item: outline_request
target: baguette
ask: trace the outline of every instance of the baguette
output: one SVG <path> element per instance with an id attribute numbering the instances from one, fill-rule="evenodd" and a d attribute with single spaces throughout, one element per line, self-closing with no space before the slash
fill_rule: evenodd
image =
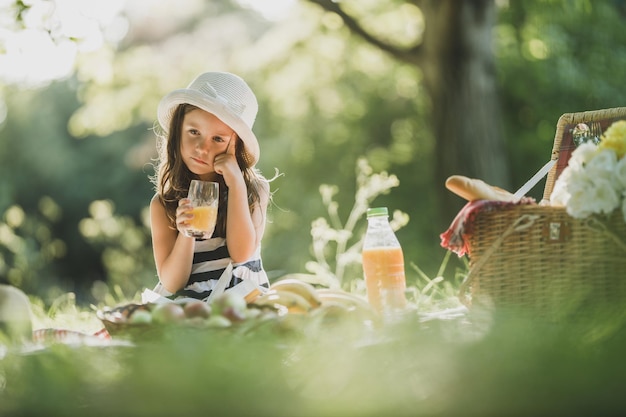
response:
<path id="1" fill-rule="evenodd" d="M 511 193 L 501 188 L 490 185 L 479 179 L 474 179 L 459 175 L 449 176 L 445 183 L 447 189 L 461 197 L 469 201 L 481 200 L 504 201 L 515 201 L 515 196 Z"/>

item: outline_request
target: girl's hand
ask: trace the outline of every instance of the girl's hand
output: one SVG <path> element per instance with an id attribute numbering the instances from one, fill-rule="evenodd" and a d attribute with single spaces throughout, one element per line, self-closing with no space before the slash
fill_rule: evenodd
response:
<path id="1" fill-rule="evenodd" d="M 189 226 L 189 221 L 193 218 L 191 200 L 187 198 L 182 198 L 184 199 L 179 200 L 179 204 L 176 211 L 176 223 L 177 229 L 182 235 L 184 232 Z"/>
<path id="2" fill-rule="evenodd" d="M 233 133 L 229 141 L 227 148 L 225 152 L 216 156 L 213 163 L 214 169 L 217 174 L 222 175 L 227 186 L 232 186 L 237 181 L 244 178 L 243 177 L 242 173 L 237 161 L 235 153 L 236 147 L 236 143 L 238 140 L 236 133 Z"/>

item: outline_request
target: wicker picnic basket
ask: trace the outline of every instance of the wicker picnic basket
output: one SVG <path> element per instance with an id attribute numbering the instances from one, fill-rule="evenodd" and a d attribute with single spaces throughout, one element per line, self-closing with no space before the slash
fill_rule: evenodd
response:
<path id="1" fill-rule="evenodd" d="M 620 209 L 608 216 L 592 216 L 585 219 L 577 219 L 568 215 L 563 207 L 556 207 L 545 204 L 517 204 L 478 212 L 472 221 L 468 242 L 469 272 L 461 286 L 459 296 L 462 301 L 469 306 L 481 305 L 495 308 L 504 307 L 557 317 L 564 317 L 607 305 L 617 305 L 626 298 L 626 225 Z M 547 176 L 543 197 L 548 202 L 556 180 L 565 167 L 573 150 L 572 129 L 579 123 L 600 122 L 603 131 L 616 120 L 626 119 L 626 107 L 561 115 L 558 121 L 551 158 L 557 161 Z"/>

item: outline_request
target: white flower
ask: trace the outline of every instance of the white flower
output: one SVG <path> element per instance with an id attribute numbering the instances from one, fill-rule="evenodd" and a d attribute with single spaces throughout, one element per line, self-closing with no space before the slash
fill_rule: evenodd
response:
<path id="1" fill-rule="evenodd" d="M 579 218 L 584 218 L 594 213 L 610 213 L 620 206 L 620 196 L 613 187 L 610 181 L 603 179 L 594 179 L 583 182 L 579 182 L 570 188 L 571 195 L 567 203 L 566 210 L 572 217 Z"/>
<path id="2" fill-rule="evenodd" d="M 626 156 L 617 163 L 614 172 L 614 178 L 615 182 L 621 191 L 626 190 Z"/>
<path id="3" fill-rule="evenodd" d="M 569 192 L 567 190 L 567 184 L 565 181 L 561 181 L 562 173 L 555 183 L 553 190 L 550 196 L 550 205 L 555 206 L 566 206 L 570 196 Z"/>
<path id="4" fill-rule="evenodd" d="M 569 197 L 566 203 L 566 210 L 569 215 L 576 218 L 584 218 L 593 213 L 592 204 L 592 197 L 594 193 L 592 182 L 584 178 L 580 179 L 582 180 L 569 182 L 566 187 Z"/>
<path id="5" fill-rule="evenodd" d="M 600 213 L 609 214 L 616 210 L 620 205 L 621 195 L 616 190 L 611 181 L 612 180 L 600 178 L 593 178 L 592 180 L 594 193 L 591 205 L 594 213 Z"/>
<path id="6" fill-rule="evenodd" d="M 571 166 L 566 166 L 557 179 L 554 185 L 553 190 L 550 196 L 550 201 L 551 205 L 558 206 L 566 206 L 568 201 L 570 197 L 570 194 L 568 190 L 568 186 L 571 181 L 571 177 L 574 170 Z"/>
<path id="7" fill-rule="evenodd" d="M 593 158 L 597 151 L 597 146 L 591 142 L 585 142 L 576 148 L 572 153 L 568 162 L 568 166 L 574 169 L 579 169 L 589 162 Z"/>
<path id="8" fill-rule="evenodd" d="M 596 153 L 587 163 L 584 168 L 586 175 L 590 178 L 596 178 L 600 177 L 609 180 L 612 178 L 617 162 L 616 154 L 613 150 L 605 149 Z"/>

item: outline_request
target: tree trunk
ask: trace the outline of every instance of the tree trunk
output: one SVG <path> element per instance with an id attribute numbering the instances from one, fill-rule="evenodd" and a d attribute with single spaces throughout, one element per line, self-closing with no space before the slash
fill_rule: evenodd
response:
<path id="1" fill-rule="evenodd" d="M 492 49 L 492 33 L 495 17 L 495 5 L 493 0 L 429 0 L 421 4 L 426 21 L 421 63 L 425 86 L 429 93 L 432 105 L 432 128 L 436 143 L 436 164 L 434 178 L 439 190 L 438 200 L 441 205 L 442 221 L 449 223 L 465 202 L 444 188 L 445 179 L 451 175 L 458 174 L 482 179 L 487 182 L 508 189 L 510 184 L 502 138 L 497 91 L 494 59 Z"/>
<path id="2" fill-rule="evenodd" d="M 492 48 L 492 33 L 496 16 L 495 0 L 406 0 L 421 9 L 425 19 L 425 31 L 422 43 L 410 48 L 402 48 L 391 44 L 367 31 L 356 18 L 341 8 L 341 3 L 333 0 L 308 0 L 340 16 L 352 33 L 400 60 L 418 66 L 424 74 L 424 84 L 432 103 L 432 130 L 436 141 L 434 178 L 439 211 L 438 227 L 445 228 L 465 203 L 461 198 L 448 191 L 444 185 L 447 177 L 457 174 L 481 179 L 489 183 L 509 190 L 510 182 L 505 155 L 499 111 L 494 58 Z"/>

